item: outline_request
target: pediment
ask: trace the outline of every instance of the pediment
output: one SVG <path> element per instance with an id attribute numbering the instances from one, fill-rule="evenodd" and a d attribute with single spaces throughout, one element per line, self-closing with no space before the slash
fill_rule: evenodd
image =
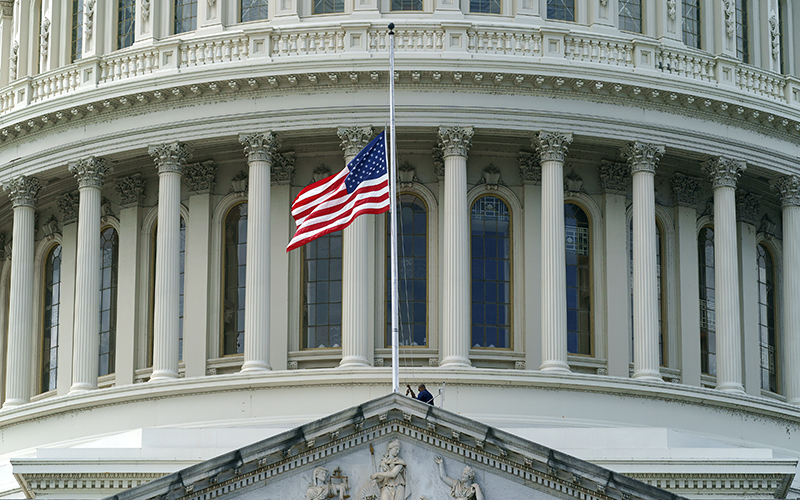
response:
<path id="1" fill-rule="evenodd" d="M 110 497 L 114 500 L 207 500 L 223 497 L 227 500 L 254 500 L 350 498 L 360 500 L 433 500 L 453 498 L 482 498 L 474 493 L 478 489 L 486 500 L 546 499 L 613 500 L 676 500 L 676 495 L 472 420 L 398 395 L 392 394 L 313 422 Z M 441 474 L 438 461 L 442 462 L 443 469 Z"/>

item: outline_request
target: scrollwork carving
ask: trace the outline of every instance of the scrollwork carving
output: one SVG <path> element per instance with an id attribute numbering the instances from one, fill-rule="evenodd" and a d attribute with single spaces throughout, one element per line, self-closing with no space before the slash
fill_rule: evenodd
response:
<path id="1" fill-rule="evenodd" d="M 723 157 L 717 157 L 707 161 L 703 166 L 703 170 L 711 179 L 713 188 L 724 187 L 728 187 L 735 188 L 739 178 L 746 169 L 746 162 Z"/>
<path id="2" fill-rule="evenodd" d="M 281 144 L 276 134 L 270 131 L 263 133 L 240 134 L 239 141 L 244 147 L 245 154 L 248 158 L 248 162 L 259 161 L 273 162 L 275 155 Z"/>
<path id="3" fill-rule="evenodd" d="M 158 169 L 159 174 L 171 172 L 181 174 L 184 165 L 191 158 L 192 154 L 187 144 L 178 141 L 171 143 L 166 143 L 149 147 L 148 152 L 153 157 Z"/>
<path id="4" fill-rule="evenodd" d="M 10 75 L 11 82 L 17 78 L 17 66 L 19 54 L 19 43 L 15 40 L 11 48 L 9 60 L 10 62 L 10 69 L 9 67 Z"/>
<path id="5" fill-rule="evenodd" d="M 212 161 L 207 161 L 189 165 L 184 168 L 182 178 L 188 186 L 190 191 L 197 192 L 213 192 L 216 186 L 216 180 L 217 168 Z"/>
<path id="6" fill-rule="evenodd" d="M 44 18 L 41 25 L 40 32 L 40 55 L 43 60 L 47 60 L 48 55 L 49 41 L 50 27 L 51 23 L 48 18 Z"/>
<path id="7" fill-rule="evenodd" d="M 399 186 L 406 189 L 410 188 L 414 182 L 420 182 L 416 175 L 416 171 L 415 167 L 406 161 L 398 167 L 398 176 Z"/>
<path id="8" fill-rule="evenodd" d="M 525 184 L 541 185 L 542 173 L 537 154 L 522 152 L 521 151 L 518 157 L 520 173 L 520 177 L 524 185 Z"/>
<path id="9" fill-rule="evenodd" d="M 569 173 L 564 176 L 564 190 L 571 193 L 579 193 L 583 191 L 583 181 L 580 175 L 572 169 Z"/>
<path id="10" fill-rule="evenodd" d="M 434 169 L 439 180 L 443 180 L 445 175 L 444 162 L 444 157 L 443 152 L 441 148 L 435 147 L 432 151 L 432 157 L 434 165 Z"/>
<path id="11" fill-rule="evenodd" d="M 86 37 L 87 41 L 91 40 L 93 32 L 93 26 L 94 16 L 95 12 L 96 0 L 88 0 L 85 4 L 84 11 L 84 15 L 85 19 L 84 24 L 84 30 Z"/>
<path id="12" fill-rule="evenodd" d="M 46 222 L 42 225 L 43 237 L 46 240 L 52 240 L 56 235 L 60 235 L 61 232 L 58 221 L 55 216 L 56 215 L 51 215 Z"/>
<path id="13" fill-rule="evenodd" d="M 630 171 L 627 165 L 603 160 L 598 170 L 601 190 L 607 193 L 612 193 L 623 194 L 627 192 L 628 182 L 630 175 Z"/>
<path id="14" fill-rule="evenodd" d="M 150 14 L 150 0 L 142 0 L 140 6 L 141 4 L 141 16 L 143 21 L 145 22 L 149 20 Z"/>
<path id="15" fill-rule="evenodd" d="M 77 221 L 78 215 L 79 199 L 79 195 L 78 191 L 73 191 L 75 192 L 68 193 L 60 197 L 57 202 L 59 211 L 60 211 L 62 218 L 64 224 L 69 224 Z"/>
<path id="16" fill-rule="evenodd" d="M 439 140 L 439 147 L 442 149 L 443 157 L 452 156 L 458 156 L 467 157 L 471 145 L 471 141 L 475 130 L 471 127 L 462 127 L 456 126 L 454 127 L 440 127 L 438 132 Z"/>
<path id="17" fill-rule="evenodd" d="M 735 5 L 734 0 L 724 0 L 724 9 L 726 29 L 726 33 L 728 37 L 733 37 L 735 30 Z"/>
<path id="18" fill-rule="evenodd" d="M 83 159 L 70 163 L 68 168 L 77 180 L 79 188 L 90 187 L 100 189 L 103 187 L 105 176 L 113 170 L 106 160 L 92 156 L 88 158 Z"/>
<path id="19" fill-rule="evenodd" d="M 246 197 L 248 189 L 248 176 L 245 171 L 241 171 L 233 177 L 231 181 L 231 186 L 229 192 L 233 194 L 238 197 Z"/>
<path id="20" fill-rule="evenodd" d="M 501 178 L 501 174 L 500 169 L 493 165 L 494 164 L 490 164 L 483 170 L 481 179 L 479 180 L 478 184 L 486 184 L 487 188 L 491 190 L 497 190 L 499 185 L 506 185 Z"/>
<path id="21" fill-rule="evenodd" d="M 759 216 L 761 210 L 759 198 L 752 193 L 739 190 L 737 190 L 735 199 L 736 201 L 736 215 L 737 219 L 743 222 L 754 225 L 758 224 Z"/>
<path id="22" fill-rule="evenodd" d="M 779 21 L 775 13 L 773 13 L 769 19 L 769 29 L 771 41 L 771 52 L 774 60 L 778 60 L 780 52 L 780 30 Z"/>
<path id="23" fill-rule="evenodd" d="M 627 162 L 633 174 L 641 171 L 655 173 L 656 168 L 661 157 L 665 152 L 665 146 L 656 144 L 636 142 L 631 142 L 621 149 L 621 155 Z"/>
<path id="24" fill-rule="evenodd" d="M 44 183 L 35 177 L 19 176 L 2 183 L 2 189 L 7 193 L 12 202 L 12 208 L 27 206 L 25 207 L 35 207 L 38 200 L 38 196 L 40 192 L 44 187 Z"/>
<path id="25" fill-rule="evenodd" d="M 344 157 L 351 157 L 357 155 L 362 149 L 368 145 L 373 135 L 373 128 L 370 126 L 362 127 L 355 126 L 351 127 L 338 127 L 337 134 L 341 141 L 340 145 L 344 152 Z"/>
<path id="26" fill-rule="evenodd" d="M 271 167 L 271 183 L 278 185 L 286 185 L 290 183 L 295 170 L 296 156 L 294 152 L 289 152 L 281 154 L 277 154 Z"/>
<path id="27" fill-rule="evenodd" d="M 123 206 L 139 205 L 144 203 L 145 196 L 146 180 L 139 174 L 135 174 L 118 180 L 115 185 L 115 191 L 120 198 L 120 204 Z"/>
<path id="28" fill-rule="evenodd" d="M 676 173 L 671 182 L 675 203 L 680 206 L 695 207 L 699 201 L 700 185 L 697 180 L 679 173 Z"/>
<path id="29" fill-rule="evenodd" d="M 675 0 L 667 0 L 667 7 L 668 15 L 671 20 L 675 20 L 676 19 L 677 7 L 677 1 Z"/>
<path id="30" fill-rule="evenodd" d="M 778 192 L 781 200 L 782 206 L 800 206 L 800 176 L 796 175 L 788 175 L 774 180 L 771 184 L 772 189 Z"/>
<path id="31" fill-rule="evenodd" d="M 551 161 L 557 161 L 564 162 L 569 146 L 573 141 L 572 133 L 552 132 L 539 131 L 532 139 L 532 145 L 539 153 L 540 162 Z"/>

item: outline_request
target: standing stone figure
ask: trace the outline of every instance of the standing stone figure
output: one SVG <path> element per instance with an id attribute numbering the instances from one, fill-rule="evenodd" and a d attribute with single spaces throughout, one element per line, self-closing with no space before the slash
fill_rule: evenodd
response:
<path id="1" fill-rule="evenodd" d="M 400 449 L 400 441 L 395 439 L 389 442 L 387 450 L 385 454 L 381 459 L 377 472 L 371 474 L 370 479 L 375 480 L 380 490 L 380 500 L 405 500 L 410 494 L 410 489 L 406 492 L 407 478 L 406 464 L 399 455 Z"/>
<path id="2" fill-rule="evenodd" d="M 312 482 L 309 485 L 306 492 L 306 500 L 328 500 L 329 498 L 338 497 L 339 500 L 344 500 L 347 488 L 347 483 L 337 484 L 333 484 L 330 480 L 328 470 L 323 467 L 317 467 L 313 472 Z"/>
<path id="3" fill-rule="evenodd" d="M 437 456 L 433 459 L 438 465 L 439 475 L 443 482 L 451 487 L 450 496 L 457 500 L 485 500 L 480 486 L 475 481 L 475 471 L 472 467 L 467 466 L 463 469 L 462 476 L 458 479 L 447 477 L 442 456 Z"/>

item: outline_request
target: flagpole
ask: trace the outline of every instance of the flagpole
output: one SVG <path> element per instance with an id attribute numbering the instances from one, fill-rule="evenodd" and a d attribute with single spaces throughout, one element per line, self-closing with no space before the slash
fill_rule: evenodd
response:
<path id="1" fill-rule="evenodd" d="M 390 94 L 390 145 L 389 168 L 390 194 L 390 241 L 391 249 L 390 253 L 391 269 L 391 300 L 392 354 L 392 392 L 399 393 L 399 294 L 398 275 L 397 240 L 398 231 L 397 224 L 398 215 L 396 199 L 397 195 L 396 178 L 396 160 L 394 90 L 394 23 L 389 23 L 388 27 L 390 59 L 389 84 Z"/>

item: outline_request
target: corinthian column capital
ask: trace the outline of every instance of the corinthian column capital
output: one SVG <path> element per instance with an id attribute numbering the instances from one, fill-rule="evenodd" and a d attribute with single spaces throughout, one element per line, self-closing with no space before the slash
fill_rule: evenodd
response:
<path id="1" fill-rule="evenodd" d="M 159 174 L 171 172 L 181 174 L 184 165 L 192 156 L 189 146 L 184 143 L 176 141 L 171 143 L 166 143 L 149 147 L 148 152 L 153 157 L 158 169 Z"/>
<path id="2" fill-rule="evenodd" d="M 680 206 L 691 207 L 697 205 L 700 192 L 700 185 L 697 180 L 679 173 L 676 173 L 671 182 L 675 203 Z"/>
<path id="3" fill-rule="evenodd" d="M 568 150 L 568 146 L 572 143 L 573 139 L 572 133 L 553 132 L 539 131 L 532 139 L 531 145 L 539 152 L 540 162 L 551 161 L 557 161 L 564 162 Z"/>
<path id="4" fill-rule="evenodd" d="M 800 176 L 796 175 L 789 175 L 774 180 L 771 184 L 771 187 L 778 192 L 781 200 L 782 206 L 800 206 Z"/>
<path id="5" fill-rule="evenodd" d="M 451 156 L 458 156 L 467 157 L 471 144 L 471 140 L 474 134 L 474 129 L 471 127 L 462 127 L 457 126 L 453 127 L 440 127 L 438 132 L 439 138 L 439 145 L 442 149 L 444 157 Z"/>
<path id="6" fill-rule="evenodd" d="M 631 169 L 632 173 L 642 172 L 640 171 L 654 173 L 661 156 L 665 153 L 665 146 L 651 143 L 631 142 L 621 149 L 621 155 L 627 162 Z"/>
<path id="7" fill-rule="evenodd" d="M 373 128 L 370 126 L 362 127 L 354 126 L 352 127 L 339 127 L 337 133 L 341 141 L 341 146 L 344 152 L 344 157 L 349 157 L 357 155 L 362 149 L 368 145 L 373 136 Z"/>
<path id="8" fill-rule="evenodd" d="M 2 183 L 2 189 L 7 193 L 12 202 L 12 207 L 15 208 L 24 206 L 35 207 L 38 200 L 38 194 L 44 185 L 37 177 L 19 176 Z"/>
<path id="9" fill-rule="evenodd" d="M 94 156 L 69 163 L 69 170 L 77 179 L 79 188 L 87 187 L 102 188 L 104 183 L 105 176 L 112 171 L 112 168 L 105 159 L 99 158 Z"/>
<path id="10" fill-rule="evenodd" d="M 257 161 L 264 161 L 272 163 L 274 157 L 281 144 L 276 134 L 270 131 L 263 133 L 240 134 L 239 141 L 244 147 L 245 154 L 248 158 L 248 162 Z"/>
<path id="11" fill-rule="evenodd" d="M 708 160 L 703 166 L 703 171 L 710 176 L 712 183 L 712 187 L 715 189 L 719 187 L 728 187 L 735 188 L 739 178 L 746 169 L 746 165 L 744 161 L 736 160 L 723 157 L 718 157 Z"/>

